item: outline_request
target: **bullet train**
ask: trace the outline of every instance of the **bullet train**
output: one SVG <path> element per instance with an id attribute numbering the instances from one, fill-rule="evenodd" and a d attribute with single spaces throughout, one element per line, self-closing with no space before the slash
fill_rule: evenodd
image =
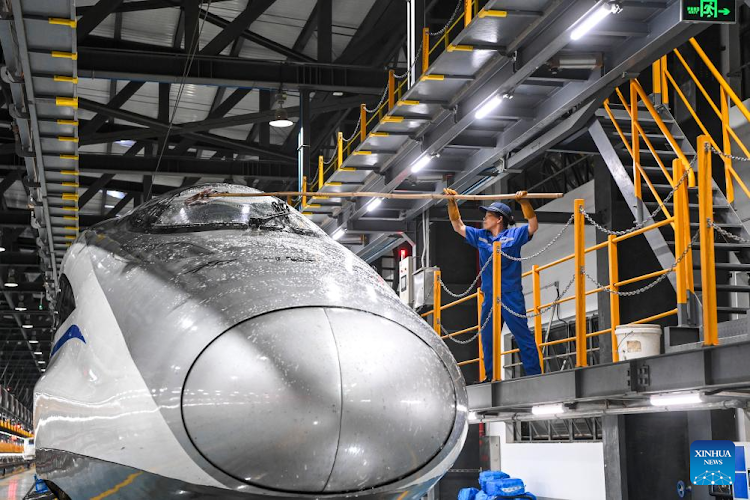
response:
<path id="1" fill-rule="evenodd" d="M 271 197 L 207 197 L 211 193 L 258 193 L 245 186 L 218 183 L 177 190 L 141 205 L 125 216 L 92 226 L 75 240 L 63 259 L 57 308 L 59 316 L 47 369 L 35 387 L 34 407 L 37 471 L 61 498 L 122 500 L 178 499 L 417 499 L 424 495 L 455 462 L 467 433 L 467 398 L 465 382 L 449 350 L 421 318 L 408 308 L 370 267 L 281 200 Z"/>

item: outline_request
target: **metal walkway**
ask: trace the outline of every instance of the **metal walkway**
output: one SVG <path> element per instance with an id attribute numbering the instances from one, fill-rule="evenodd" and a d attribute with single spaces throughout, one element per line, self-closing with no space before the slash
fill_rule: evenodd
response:
<path id="1" fill-rule="evenodd" d="M 11 12 L 3 12 L 0 24 L 0 37 L 6 65 L 1 76 L 10 87 L 13 102 L 9 103 L 9 110 L 18 125 L 18 139 L 17 154 L 25 160 L 28 177 L 31 181 L 28 187 L 33 205 L 32 226 L 39 230 L 37 242 L 45 268 L 46 280 L 55 290 L 58 282 L 58 269 L 67 247 L 76 238 L 79 226 L 77 209 L 78 205 L 78 150 L 76 22 L 75 8 L 71 0 L 10 0 Z"/>
<path id="2" fill-rule="evenodd" d="M 680 1 L 622 1 L 622 11 L 606 19 L 578 42 L 570 39 L 577 22 L 605 2 L 545 0 L 490 0 L 458 34 L 455 28 L 436 40 L 428 37 L 429 67 L 407 91 L 404 83 L 396 89 L 392 110 L 386 102 L 373 116 L 365 115 L 364 140 L 356 135 L 340 147 L 331 160 L 333 173 L 326 176 L 323 192 L 337 192 L 357 190 L 389 192 L 400 191 L 439 191 L 448 185 L 463 194 L 480 193 L 505 176 L 516 173 L 550 147 L 582 129 L 613 88 L 650 65 L 653 60 L 704 29 L 703 25 L 680 23 Z M 303 210 L 330 234 L 345 231 L 341 240 L 368 261 L 398 245 L 409 222 L 431 206 L 434 201 L 386 202 L 370 212 L 365 204 L 336 199 L 320 200 L 312 194 Z M 495 96 L 506 96 L 494 112 L 479 120 L 475 113 Z M 418 173 L 411 172 L 417 161 L 424 166 Z"/>

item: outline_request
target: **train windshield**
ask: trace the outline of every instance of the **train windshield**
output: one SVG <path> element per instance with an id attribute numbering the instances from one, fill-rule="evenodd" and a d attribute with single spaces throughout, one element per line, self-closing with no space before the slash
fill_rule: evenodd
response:
<path id="1" fill-rule="evenodd" d="M 269 196 L 246 196 L 262 192 L 245 186 L 228 184 L 211 184 L 185 189 L 151 201 L 141 206 L 132 213 L 130 219 L 133 227 L 150 232 L 181 232 L 226 229 L 253 229 L 289 232 L 310 235 L 320 235 L 320 230 L 303 216 L 279 199 Z"/>

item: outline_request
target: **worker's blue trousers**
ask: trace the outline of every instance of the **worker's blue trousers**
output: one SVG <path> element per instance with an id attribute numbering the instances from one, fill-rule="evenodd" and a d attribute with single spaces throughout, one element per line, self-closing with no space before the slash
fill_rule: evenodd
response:
<path id="1" fill-rule="evenodd" d="M 542 373 L 539 361 L 539 356 L 535 339 L 528 327 L 527 320 L 515 316 L 502 309 L 502 321 L 507 324 L 517 343 L 526 375 L 534 375 Z M 493 372 L 493 320 L 490 320 L 482 331 L 481 336 L 486 377 L 491 379 Z M 502 292 L 500 301 L 514 311 L 526 315 L 525 301 L 522 290 L 512 292 Z M 481 312 L 481 324 L 484 325 L 488 317 L 492 315 L 492 292 L 486 290 Z"/>

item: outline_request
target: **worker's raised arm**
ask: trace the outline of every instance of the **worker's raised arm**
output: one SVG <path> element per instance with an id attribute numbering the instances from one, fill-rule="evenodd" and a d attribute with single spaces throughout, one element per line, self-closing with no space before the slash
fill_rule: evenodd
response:
<path id="1" fill-rule="evenodd" d="M 451 223 L 454 230 L 456 232 L 465 238 L 466 236 L 466 227 L 461 219 L 459 210 L 455 199 L 448 199 L 448 212 Z M 455 190 L 444 188 L 444 194 L 449 195 L 456 195 L 458 194 Z"/>
<path id="2" fill-rule="evenodd" d="M 534 209 L 529 200 L 524 197 L 528 194 L 526 191 L 518 191 L 516 194 L 516 199 L 520 205 L 524 216 L 527 220 L 528 224 L 528 231 L 530 236 L 534 234 L 538 230 L 539 226 L 537 217 Z"/>

